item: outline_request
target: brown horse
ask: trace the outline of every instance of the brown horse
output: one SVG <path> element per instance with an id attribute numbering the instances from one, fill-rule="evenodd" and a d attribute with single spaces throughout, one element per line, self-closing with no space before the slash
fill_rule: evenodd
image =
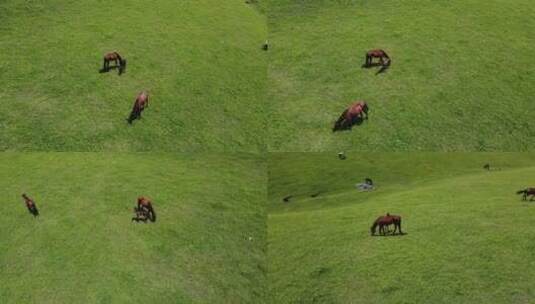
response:
<path id="1" fill-rule="evenodd" d="M 332 130 L 333 132 L 341 130 L 349 129 L 356 123 L 365 119 L 368 120 L 368 115 L 369 107 L 365 101 L 356 101 L 341 114 L 339 118 L 336 122 Z"/>
<path id="2" fill-rule="evenodd" d="M 130 125 L 135 119 L 141 118 L 141 112 L 147 107 L 148 107 L 149 100 L 149 96 L 147 92 L 146 91 L 142 91 L 137 96 L 133 106 L 132 110 L 128 119 L 127 120 Z"/>
<path id="3" fill-rule="evenodd" d="M 30 213 L 35 217 L 39 216 L 39 212 L 36 205 L 34 201 L 25 194 L 22 194 L 22 196 L 25 202 L 27 208 Z"/>
<path id="4" fill-rule="evenodd" d="M 384 66 L 390 65 L 391 61 L 390 57 L 387 54 L 384 50 L 380 49 L 373 49 L 375 50 L 371 50 L 366 53 L 366 58 L 365 67 L 369 67 L 375 65 L 372 60 L 375 58 L 379 58 L 379 65 Z"/>
<path id="5" fill-rule="evenodd" d="M 523 194 L 522 199 L 522 200 L 526 201 L 528 196 L 531 196 L 530 201 L 534 201 L 533 200 L 535 197 L 535 188 L 528 188 L 526 189 L 517 191 L 516 193 L 519 194 Z"/>
<path id="6" fill-rule="evenodd" d="M 144 212 L 145 212 L 148 217 L 150 221 L 155 222 L 156 220 L 156 214 L 153 207 L 151 200 L 145 197 L 142 196 L 137 198 L 137 211 Z"/>
<path id="7" fill-rule="evenodd" d="M 110 69 L 110 62 L 114 61 L 115 65 L 114 68 L 118 68 L 120 76 L 124 71 L 126 67 L 126 59 L 124 59 L 115 51 L 105 54 L 103 60 L 103 67 L 101 71 L 104 72 L 108 72 Z"/>
<path id="8" fill-rule="evenodd" d="M 382 235 L 386 235 L 389 230 L 389 226 L 393 224 L 394 225 L 394 229 L 393 234 L 395 234 L 397 230 L 398 232 L 399 230 L 399 234 L 403 234 L 402 230 L 401 229 L 401 217 L 396 215 L 390 215 L 388 212 L 386 216 L 381 216 L 376 219 L 372 225 L 370 229 L 371 233 L 371 235 L 375 235 L 376 229 L 378 225 L 379 227 L 379 234 Z"/>

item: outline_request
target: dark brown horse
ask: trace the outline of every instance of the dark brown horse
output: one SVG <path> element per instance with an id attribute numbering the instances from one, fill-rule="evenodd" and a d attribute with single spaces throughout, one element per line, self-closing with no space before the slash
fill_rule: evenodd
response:
<path id="1" fill-rule="evenodd" d="M 22 196 L 25 202 L 27 208 L 30 213 L 35 217 L 39 216 L 39 212 L 36 205 L 34 201 L 25 194 L 22 194 Z"/>
<path id="2" fill-rule="evenodd" d="M 368 120 L 368 115 L 369 107 L 365 101 L 356 101 L 341 114 L 339 118 L 336 122 L 332 130 L 333 132 L 341 130 L 350 129 L 354 124 L 364 120 L 364 119 Z"/>
<path id="3" fill-rule="evenodd" d="M 390 57 L 387 54 L 384 50 L 380 49 L 373 49 L 375 50 L 371 50 L 366 53 L 366 58 L 365 67 L 369 67 L 375 65 L 372 60 L 375 58 L 379 58 L 379 65 L 384 66 L 390 65 L 391 61 Z"/>
<path id="4" fill-rule="evenodd" d="M 149 100 L 149 96 L 147 92 L 146 91 L 142 91 L 137 96 L 133 106 L 132 110 L 128 119 L 127 120 L 130 125 L 135 119 L 141 118 L 141 112 L 147 107 L 148 107 Z"/>
<path id="5" fill-rule="evenodd" d="M 120 76 L 124 71 L 126 67 L 126 59 L 123 59 L 116 51 L 105 54 L 103 60 L 103 67 L 101 71 L 104 72 L 108 72 L 110 69 L 110 62 L 114 61 L 115 65 L 113 68 L 118 68 Z"/>
<path id="6" fill-rule="evenodd" d="M 141 212 L 145 212 L 148 217 L 150 221 L 155 222 L 156 220 L 156 214 L 153 207 L 151 200 L 145 197 L 142 196 L 137 198 L 137 210 Z"/>
<path id="7" fill-rule="evenodd" d="M 389 226 L 393 224 L 394 225 L 394 229 L 393 234 L 395 234 L 397 230 L 398 232 L 399 230 L 399 234 L 403 234 L 402 230 L 401 229 L 401 217 L 396 215 L 390 215 L 388 212 L 386 216 L 381 216 L 376 219 L 372 225 L 370 229 L 371 233 L 371 235 L 375 235 L 377 226 L 379 226 L 379 234 L 382 235 L 386 235 L 389 230 Z"/>
<path id="8" fill-rule="evenodd" d="M 526 189 L 517 191 L 516 193 L 519 194 L 523 194 L 522 199 L 522 200 L 526 201 L 528 196 L 531 196 L 530 201 L 532 201 L 535 197 L 535 188 L 528 188 Z"/>

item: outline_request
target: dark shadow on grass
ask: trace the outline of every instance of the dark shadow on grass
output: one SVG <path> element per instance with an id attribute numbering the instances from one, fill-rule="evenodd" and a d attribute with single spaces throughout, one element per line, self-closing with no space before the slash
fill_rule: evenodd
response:
<path id="1" fill-rule="evenodd" d="M 373 237 L 391 237 L 404 236 L 408 234 L 409 233 L 404 232 L 403 233 L 393 234 L 387 234 L 383 235 L 377 234 L 371 236 Z"/>
<path id="2" fill-rule="evenodd" d="M 390 66 L 390 64 L 389 63 L 384 65 L 380 63 L 374 63 L 367 65 L 368 64 L 364 64 L 360 67 L 367 69 L 378 67 L 382 67 L 376 72 L 375 76 L 376 75 L 386 72 Z"/>
<path id="3" fill-rule="evenodd" d="M 107 73 L 113 70 L 118 70 L 118 74 L 119 76 L 123 74 L 125 72 L 126 66 L 126 59 L 125 62 L 123 66 L 111 66 L 106 69 L 102 68 L 99 71 L 99 73 Z"/>
<path id="4" fill-rule="evenodd" d="M 334 131 L 334 132 L 343 131 L 351 131 L 355 125 L 358 126 L 359 126 L 364 122 L 364 118 L 360 117 L 356 117 L 352 122 L 350 125 L 340 126 L 335 130 Z"/>
<path id="5" fill-rule="evenodd" d="M 375 75 L 378 75 L 387 71 L 390 65 L 384 65 L 384 67 L 383 65 Z"/>

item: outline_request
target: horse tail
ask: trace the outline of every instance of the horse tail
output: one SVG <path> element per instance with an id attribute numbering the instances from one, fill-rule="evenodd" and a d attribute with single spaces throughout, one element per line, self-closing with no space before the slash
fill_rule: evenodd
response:
<path id="1" fill-rule="evenodd" d="M 154 208 L 153 209 L 152 204 L 149 205 L 150 213 L 151 215 L 149 219 L 150 219 L 151 222 L 155 222 L 156 220 L 156 214 Z"/>
<path id="2" fill-rule="evenodd" d="M 516 192 L 516 194 L 520 194 L 527 193 L 527 189 L 523 189 L 525 190 L 520 190 Z"/>

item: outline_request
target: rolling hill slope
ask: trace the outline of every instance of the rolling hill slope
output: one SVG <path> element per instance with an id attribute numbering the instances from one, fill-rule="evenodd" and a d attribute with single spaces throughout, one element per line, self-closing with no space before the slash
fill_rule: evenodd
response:
<path id="1" fill-rule="evenodd" d="M 4 101 L 0 110 L 0 150 L 51 151 L 262 151 L 265 145 L 262 138 L 265 127 L 265 91 L 267 62 L 260 48 L 266 36 L 265 17 L 256 10 L 242 1 L 217 1 L 213 0 L 187 1 L 158 0 L 150 3 L 119 0 L 114 2 L 53 0 L 24 2 L 8 0 L 0 3 L 0 83 L 0 99 Z M 104 53 L 116 50 L 128 60 L 126 73 L 119 77 L 116 72 L 99 74 Z M 142 119 L 130 127 L 125 122 L 137 93 L 147 89 L 152 100 Z"/>
<path id="2" fill-rule="evenodd" d="M 1 153 L 0 158 L 0 186 L 3 194 L 0 227 L 0 303 L 263 303 L 265 278 L 265 165 L 263 159 L 248 155 L 227 156 L 204 154 L 198 156 L 176 155 L 68 153 L 22 154 Z M 156 223 L 131 223 L 132 209 L 139 195 L 149 196 L 153 201 L 157 215 Z M 20 196 L 24 191 L 35 200 L 41 215 L 34 219 L 27 211 Z"/>
<path id="3" fill-rule="evenodd" d="M 268 278 L 271 301 L 277 303 L 531 303 L 535 297 L 535 227 L 532 222 L 535 215 L 535 202 L 522 202 L 514 191 L 535 184 L 534 154 L 396 154 L 381 154 L 359 158 L 359 154 L 349 154 L 347 160 L 339 161 L 334 154 L 315 154 L 308 158 L 306 154 L 290 154 L 276 154 L 270 160 L 268 235 Z M 376 217 L 388 212 L 402 216 L 403 236 L 371 237 L 369 228 Z M 358 192 L 352 185 L 368 176 L 376 181 L 377 189 L 372 192 Z M 295 198 L 284 204 L 280 198 L 294 193 Z M 489 172 L 481 168 L 487 161 L 494 169 Z M 317 190 L 321 190 L 319 196 L 310 198 Z"/>

